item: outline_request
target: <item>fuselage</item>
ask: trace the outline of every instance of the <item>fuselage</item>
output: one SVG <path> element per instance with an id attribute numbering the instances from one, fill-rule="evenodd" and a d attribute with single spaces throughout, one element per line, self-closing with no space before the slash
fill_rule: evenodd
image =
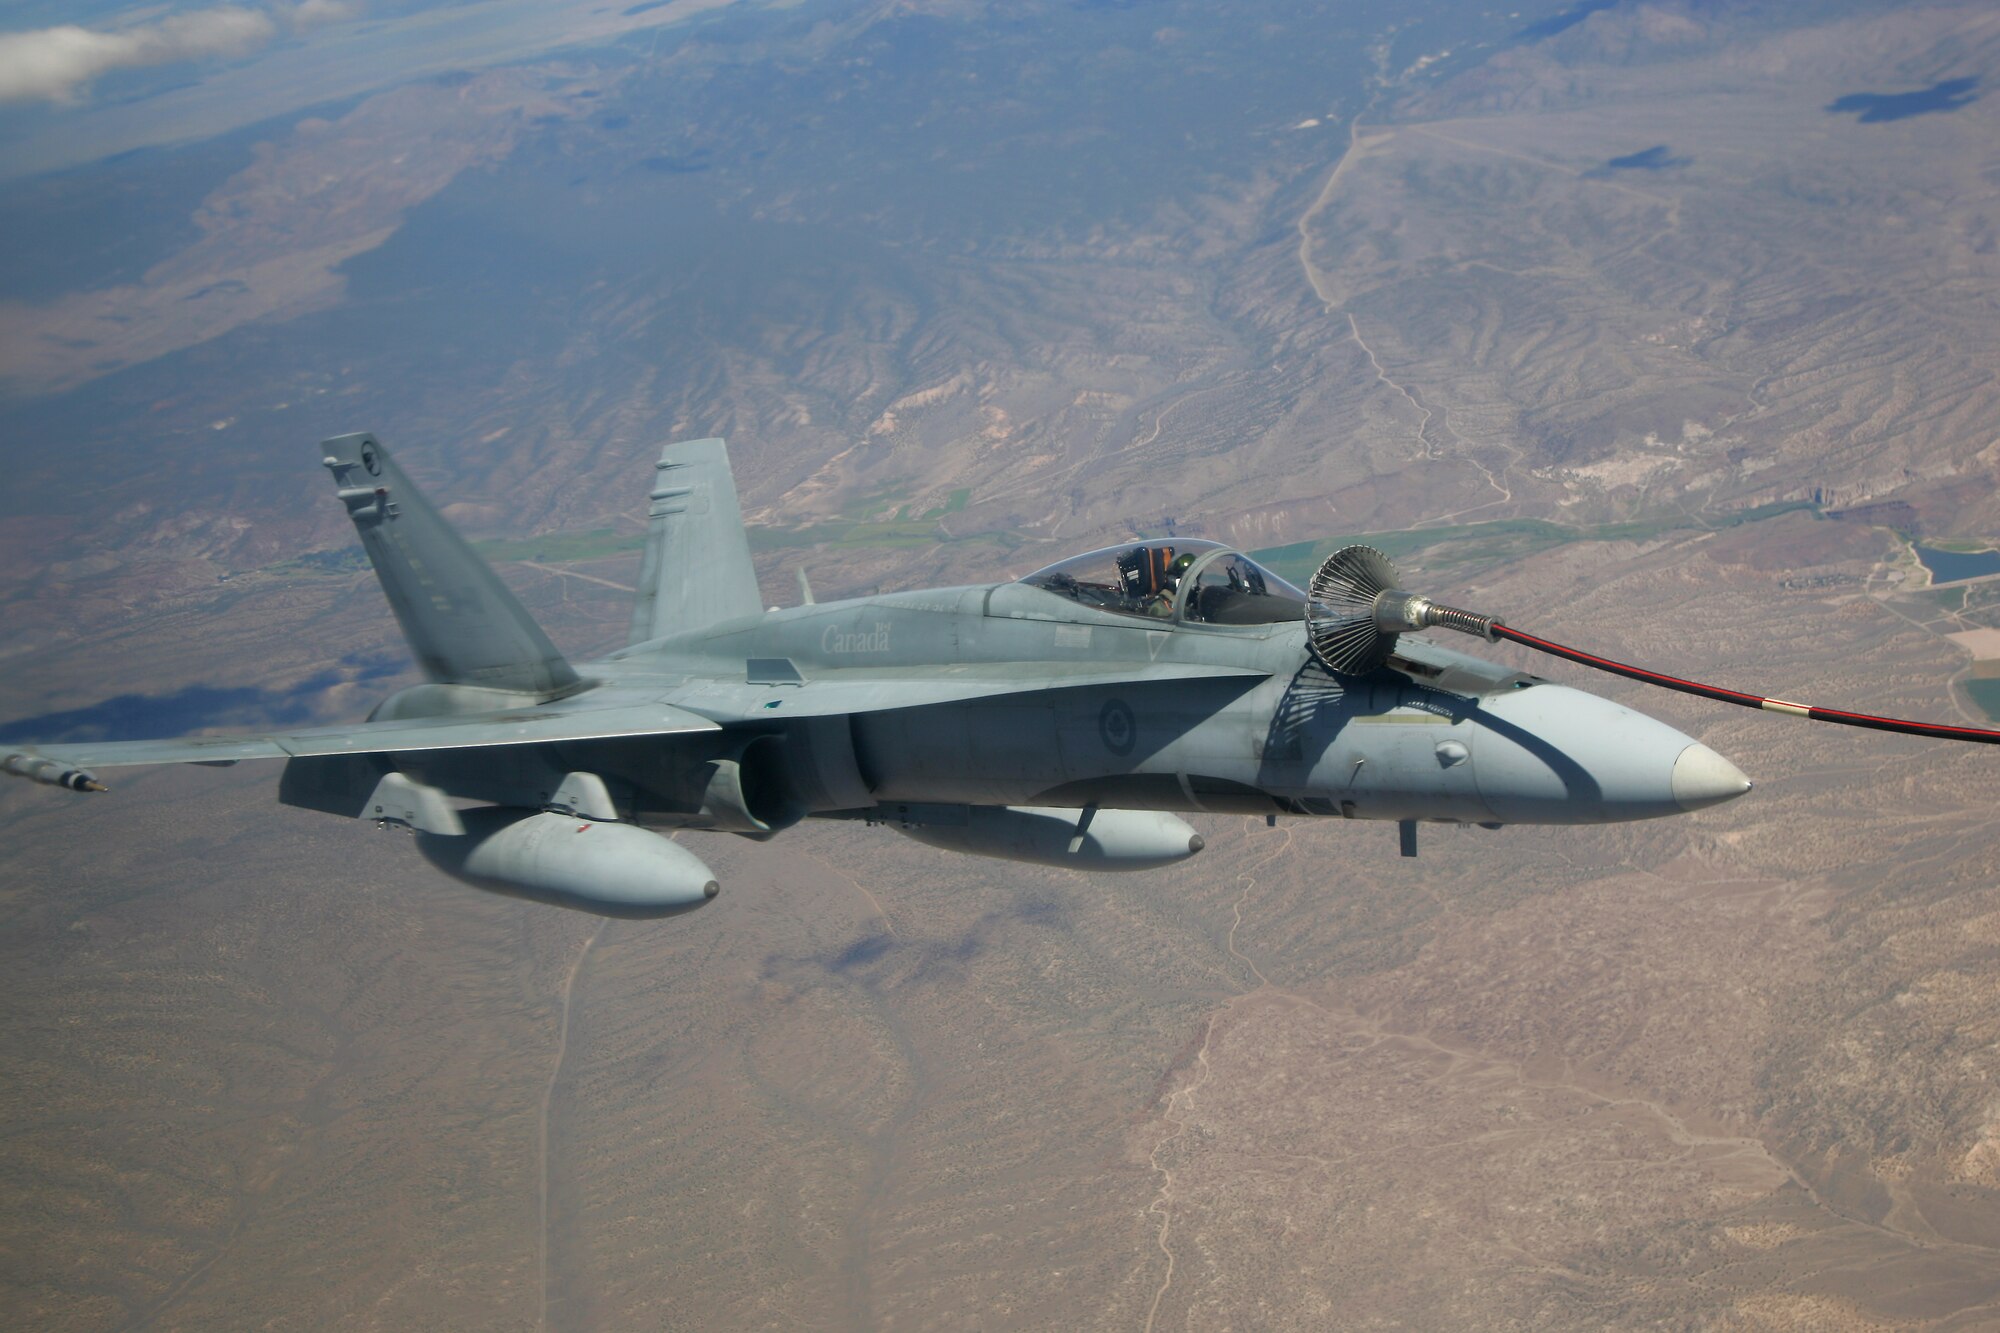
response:
<path id="1" fill-rule="evenodd" d="M 706 828 L 763 839 L 807 817 L 869 819 L 942 849 L 1085 870 L 1142 870 L 1198 854 L 1205 838 L 1176 811 L 1396 820 L 1411 854 L 1418 821 L 1569 824 L 1652 818 L 1729 800 L 1750 786 L 1729 761 L 1670 727 L 1612 702 L 1407 636 L 1428 625 L 1479 631 L 1480 618 L 1383 586 L 1354 606 L 1357 579 L 1394 578 L 1386 556 L 1349 547 L 1323 563 L 1310 596 L 1245 554 L 1199 538 L 1136 539 L 1074 555 L 1011 582 L 907 592 L 777 610 L 764 607 L 721 440 L 666 445 L 655 467 L 631 646 L 579 669 L 563 656 L 484 561 L 453 531 L 370 432 L 323 440 L 320 454 L 428 682 L 392 694 L 365 721 L 263 735 L 23 745 L 0 756 L 0 771 L 73 791 L 105 791 L 91 767 L 284 759 L 277 798 L 287 806 L 412 828 L 424 855 L 450 875 L 502 893 L 613 916 L 669 916 L 712 900 L 719 883 L 693 852 L 653 830 Z M 1330 569 L 1355 575 L 1321 589 Z"/>
<path id="2" fill-rule="evenodd" d="M 703 682 L 733 678 L 769 694 L 767 734 L 810 753 L 823 781 L 795 781 L 800 815 L 904 803 L 1122 808 L 1480 823 L 1587 823 L 1667 816 L 1725 800 L 1749 788 L 1740 771 L 1688 735 L 1611 701 L 1413 639 L 1389 665 L 1361 678 L 1332 675 L 1309 656 L 1301 624 L 1201 625 L 1102 612 L 1023 583 L 927 590 L 791 608 L 696 635 L 641 643 L 583 671 L 611 686 L 648 689 L 699 713 Z M 1013 677 L 1029 688 L 958 701 L 893 707 L 896 682 L 953 678 Z M 873 682 L 892 703 L 832 719 L 786 713 L 827 681 Z M 1134 667 L 1158 669 L 1159 679 L 1133 679 Z M 1116 683 L 1091 684 L 1092 673 L 1120 676 Z"/>

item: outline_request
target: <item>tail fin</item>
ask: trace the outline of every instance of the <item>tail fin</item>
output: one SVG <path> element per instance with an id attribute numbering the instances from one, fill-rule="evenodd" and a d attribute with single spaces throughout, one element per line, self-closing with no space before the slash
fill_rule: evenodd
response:
<path id="1" fill-rule="evenodd" d="M 650 498 L 650 525 L 631 632 L 633 643 L 710 626 L 728 620 L 757 616 L 764 612 L 724 440 L 705 439 L 668 445 L 661 453 Z"/>
<path id="2" fill-rule="evenodd" d="M 430 680 L 552 695 L 578 685 L 576 673 L 498 577 L 429 504 L 370 432 L 333 437 L 322 444 L 323 463 L 331 472 L 389 602 L 422 668 Z"/>

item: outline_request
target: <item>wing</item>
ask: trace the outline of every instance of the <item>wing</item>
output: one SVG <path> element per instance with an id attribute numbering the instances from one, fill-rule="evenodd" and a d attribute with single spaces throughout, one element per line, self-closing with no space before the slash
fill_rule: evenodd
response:
<path id="1" fill-rule="evenodd" d="M 271 735 L 195 737 L 154 740 L 62 743 L 13 747 L 0 762 L 10 772 L 52 782 L 59 780 L 53 770 L 177 763 L 227 764 L 240 760 L 352 754 L 399 753 L 629 737 L 660 736 L 720 730 L 716 722 L 663 703 L 644 703 L 586 709 L 556 710 L 530 708 L 498 712 L 321 727 Z M 39 776 L 37 761 L 48 761 L 48 777 Z"/>
<path id="2" fill-rule="evenodd" d="M 661 696 L 674 706 L 726 725 L 748 721 L 874 712 L 1019 694 L 1108 685 L 1137 685 L 1204 680 L 1234 680 L 1247 689 L 1271 673 L 1257 668 L 1178 663 L 1092 665 L 1066 661 L 862 670 L 822 672 L 798 683 L 775 684 L 709 680 L 690 683 Z"/>

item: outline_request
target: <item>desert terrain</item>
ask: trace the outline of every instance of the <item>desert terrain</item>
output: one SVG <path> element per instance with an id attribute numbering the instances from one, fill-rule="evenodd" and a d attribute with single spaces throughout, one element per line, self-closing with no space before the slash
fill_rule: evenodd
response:
<path id="1" fill-rule="evenodd" d="M 727 434 L 772 601 L 807 567 L 819 597 L 1003 576 L 1167 525 L 1259 551 L 1291 574 L 1364 534 L 1430 593 L 1589 650 L 1760 693 L 1905 716 L 1987 723 L 1974 683 L 2000 675 L 1992 581 L 1934 586 L 1912 543 L 1990 544 L 2000 452 L 2000 22 L 1983 6 L 1611 6 L 1513 16 L 1464 8 L 1037 8 L 1032 22 L 975 6 L 758 9 L 313 104 L 216 140 L 13 183 L 0 211 L 51 257 L 0 292 L 0 415 L 12 477 L 0 500 L 0 716 L 9 739 L 352 719 L 415 675 L 311 450 L 323 434 L 376 428 L 576 658 L 623 642 L 653 451 L 668 438 Z M 1208 849 L 1172 871 L 1097 877 L 940 854 L 879 828 L 804 826 L 769 844 L 689 834 L 726 888 L 687 919 L 613 923 L 479 894 L 429 872 L 402 835 L 275 805 L 267 768 L 131 770 L 90 800 L 15 783 L 0 791 L 0 918 L 10 1035 L 0 1045 L 0 1308 L 15 1328 L 1973 1329 L 2000 1326 L 2000 784 L 1991 753 L 1738 711 L 1496 648 L 1492 656 L 1653 713 L 1733 758 L 1758 784 L 1744 800 L 1683 818 L 1597 829 L 1427 828 L 1412 862 L 1386 825 L 1202 818 Z M 150 231 L 120 231 L 134 200 L 171 198 Z"/>

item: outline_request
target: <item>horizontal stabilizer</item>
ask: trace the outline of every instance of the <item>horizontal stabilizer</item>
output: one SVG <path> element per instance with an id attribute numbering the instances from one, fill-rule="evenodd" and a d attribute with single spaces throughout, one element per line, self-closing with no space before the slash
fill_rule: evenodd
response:
<path id="1" fill-rule="evenodd" d="M 657 702 L 592 709 L 548 710 L 529 708 L 493 713 L 397 720 L 315 728 L 273 735 L 234 737 L 221 736 L 152 740 L 91 742 L 17 746 L 4 757 L 45 758 L 75 769 L 178 763 L 230 763 L 240 760 L 355 754 L 401 753 L 718 731 L 715 721 Z"/>

